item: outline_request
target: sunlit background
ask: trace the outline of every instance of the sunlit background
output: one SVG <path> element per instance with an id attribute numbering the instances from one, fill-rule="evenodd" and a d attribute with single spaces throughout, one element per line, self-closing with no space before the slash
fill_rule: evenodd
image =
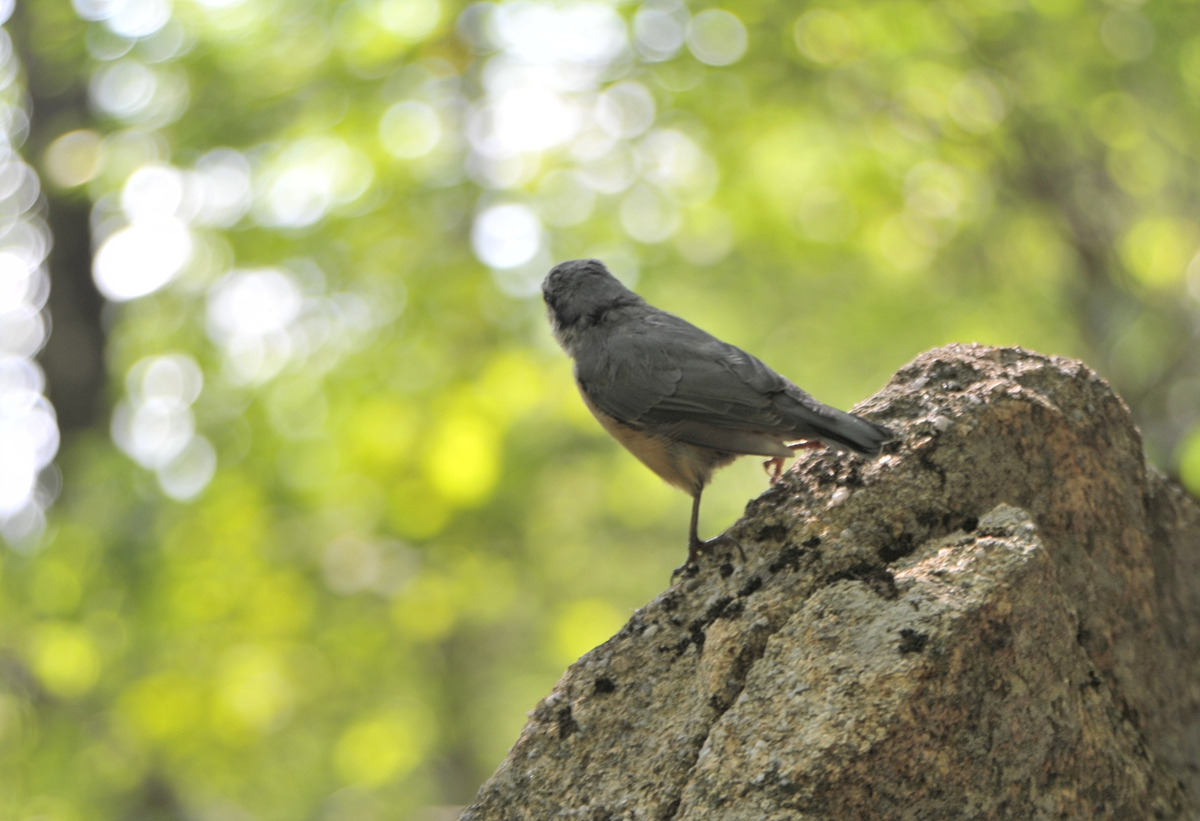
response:
<path id="1" fill-rule="evenodd" d="M 688 503 L 608 439 L 575 396 L 568 363 L 548 335 L 538 287 L 553 262 L 594 255 L 650 300 L 753 352 L 828 403 L 849 408 L 920 351 L 951 341 L 1010 344 L 1083 359 L 1112 381 L 1135 412 L 1151 460 L 1200 495 L 1200 141 L 1200 9 L 1183 2 L 1016 0 L 790 3 L 567 0 L 73 0 L 0 0 L 0 801 L 2 819 L 444 820 L 471 798 L 565 666 L 614 632 L 684 558 Z M 721 472 L 700 516 L 704 536 L 726 528 L 767 481 L 752 458 Z"/>

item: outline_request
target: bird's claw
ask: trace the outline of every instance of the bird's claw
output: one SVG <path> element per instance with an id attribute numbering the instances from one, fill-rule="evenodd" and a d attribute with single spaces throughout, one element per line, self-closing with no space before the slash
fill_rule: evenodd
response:
<path id="1" fill-rule="evenodd" d="M 772 486 L 781 480 L 786 457 L 777 456 L 763 462 L 763 467 L 767 471 Z M 819 440 L 802 440 L 785 445 L 793 451 L 819 449 L 826 447 L 824 443 Z"/>
<path id="2" fill-rule="evenodd" d="M 736 548 L 740 555 L 743 562 L 746 561 L 746 555 L 742 546 L 739 541 L 726 533 L 722 534 L 711 539 L 707 540 L 694 539 L 689 545 L 688 557 L 684 567 L 698 564 L 699 555 L 704 552 L 709 552 L 722 545 L 732 546 Z"/>

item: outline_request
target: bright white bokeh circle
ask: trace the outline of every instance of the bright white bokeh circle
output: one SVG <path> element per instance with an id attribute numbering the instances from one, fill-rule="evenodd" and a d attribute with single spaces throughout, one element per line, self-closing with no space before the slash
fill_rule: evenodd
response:
<path id="1" fill-rule="evenodd" d="M 487 265 L 494 268 L 514 268 L 532 259 L 543 242 L 543 227 L 536 214 L 528 206 L 511 203 L 489 207 L 478 214 L 472 229 L 472 246 L 478 258 Z"/>
<path id="2" fill-rule="evenodd" d="M 110 300 L 121 302 L 145 296 L 159 290 L 177 276 L 191 258 L 193 247 L 192 235 L 185 223 L 172 217 L 142 219 L 108 237 L 97 252 L 93 264 L 93 277 L 100 292 Z"/>

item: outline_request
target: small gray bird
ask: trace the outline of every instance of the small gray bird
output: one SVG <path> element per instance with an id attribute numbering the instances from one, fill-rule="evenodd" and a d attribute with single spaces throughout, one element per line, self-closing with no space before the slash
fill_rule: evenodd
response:
<path id="1" fill-rule="evenodd" d="M 897 438 L 893 432 L 880 425 L 824 405 L 754 357 L 671 314 L 651 306 L 617 280 L 599 260 L 589 259 L 563 262 L 552 269 L 541 286 L 554 336 L 574 361 L 574 377 L 585 404 L 607 432 L 661 478 L 692 495 L 688 564 L 694 563 L 700 552 L 729 537 L 701 541 L 696 533 L 701 494 L 715 470 L 742 455 L 769 456 L 774 479 L 778 479 L 784 460 L 800 448 L 823 445 L 870 456 L 878 455 L 883 444 Z"/>

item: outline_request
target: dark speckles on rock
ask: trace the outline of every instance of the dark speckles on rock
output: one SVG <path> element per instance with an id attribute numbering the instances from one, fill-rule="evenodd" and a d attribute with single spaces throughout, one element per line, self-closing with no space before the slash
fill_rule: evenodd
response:
<path id="1" fill-rule="evenodd" d="M 836 572 L 828 577 L 826 581 L 830 585 L 843 580 L 850 580 L 862 582 L 877 595 L 888 600 L 895 600 L 899 595 L 893 574 L 884 568 L 866 563 L 858 563 L 842 571 Z"/>
<path id="2" fill-rule="evenodd" d="M 610 678 L 606 676 L 602 676 L 595 679 L 593 685 L 594 692 L 597 694 L 608 694 L 616 691 L 616 683 Z"/>
<path id="3" fill-rule="evenodd" d="M 910 628 L 903 628 L 899 630 L 900 639 L 898 648 L 901 655 L 905 655 L 915 653 L 920 653 L 924 650 L 929 638 L 927 634 L 919 632 Z"/>
<path id="4" fill-rule="evenodd" d="M 944 523 L 946 519 L 947 514 L 939 511 L 926 509 L 918 511 L 915 515 L 917 522 L 924 527 L 928 528 L 932 528 Z"/>
<path id="5" fill-rule="evenodd" d="M 744 604 L 740 601 L 734 601 L 727 606 L 721 614 L 721 618 L 728 619 L 735 619 L 741 616 L 745 609 Z"/>
<path id="6" fill-rule="evenodd" d="M 798 569 L 801 551 L 793 545 L 786 545 L 777 557 L 768 567 L 769 572 L 773 574 L 778 572 L 785 568 L 789 568 L 793 570 Z"/>
<path id="7" fill-rule="evenodd" d="M 671 653 L 676 658 L 680 657 L 692 644 L 692 638 L 688 636 L 683 638 L 672 644 L 667 644 L 659 645 L 657 649 L 662 653 Z"/>
<path id="8" fill-rule="evenodd" d="M 785 525 L 772 523 L 759 528 L 756 534 L 757 541 L 780 541 L 787 537 L 788 529 Z"/>
<path id="9" fill-rule="evenodd" d="M 1005 650 L 1011 646 L 1013 629 L 1011 624 L 1003 620 L 992 620 L 986 623 L 985 628 L 981 632 L 981 643 L 985 649 L 995 653 Z"/>
<path id="10" fill-rule="evenodd" d="M 751 577 L 737 592 L 738 598 L 743 598 L 752 594 L 763 587 L 763 582 L 762 578 L 756 575 Z"/>
<path id="11" fill-rule="evenodd" d="M 709 606 L 700 620 L 707 625 L 711 623 L 722 616 L 728 605 L 733 601 L 732 597 L 725 596 L 718 599 Z"/>
<path id="12" fill-rule="evenodd" d="M 567 739 L 578 731 L 579 727 L 573 716 L 572 709 L 569 703 L 559 708 L 556 715 L 559 738 L 563 740 Z"/>
<path id="13" fill-rule="evenodd" d="M 903 533 L 898 538 L 887 544 L 881 546 L 878 550 L 879 557 L 886 564 L 891 564 L 899 559 L 910 555 L 915 551 L 917 546 L 913 534 L 909 533 Z"/>

